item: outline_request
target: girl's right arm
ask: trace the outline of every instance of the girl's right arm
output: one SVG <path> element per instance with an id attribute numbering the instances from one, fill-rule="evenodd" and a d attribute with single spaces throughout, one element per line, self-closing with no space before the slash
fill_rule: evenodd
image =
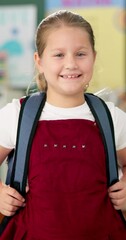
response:
<path id="1" fill-rule="evenodd" d="M 18 209 L 25 206 L 25 200 L 16 190 L 12 188 L 8 185 L 4 184 L 0 179 L 0 211 L 3 215 L 7 216 L 11 216 L 15 214 Z M 1 146 L 0 147 L 0 166 L 2 163 L 6 158 L 11 151 L 11 149 L 5 148 Z"/>

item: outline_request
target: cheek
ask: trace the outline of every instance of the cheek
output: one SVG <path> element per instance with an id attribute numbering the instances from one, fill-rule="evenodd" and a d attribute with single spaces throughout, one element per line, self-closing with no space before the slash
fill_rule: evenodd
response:
<path id="1" fill-rule="evenodd" d="M 93 70 L 95 62 L 95 59 L 91 57 L 88 62 L 89 69 Z"/>
<path id="2" fill-rule="evenodd" d="M 50 81 L 50 79 L 53 79 L 56 74 L 56 71 L 52 64 L 50 64 L 45 66 L 44 67 L 43 72 L 45 77 L 47 81 Z"/>
<path id="3" fill-rule="evenodd" d="M 49 69 L 50 74 L 57 75 L 61 74 L 60 73 L 61 69 L 59 66 L 60 65 L 52 64 L 50 62 Z"/>
<path id="4" fill-rule="evenodd" d="M 84 68 L 87 73 L 91 73 L 92 74 L 94 66 L 94 64 L 90 62 L 88 62 L 85 64 L 85 68 Z"/>

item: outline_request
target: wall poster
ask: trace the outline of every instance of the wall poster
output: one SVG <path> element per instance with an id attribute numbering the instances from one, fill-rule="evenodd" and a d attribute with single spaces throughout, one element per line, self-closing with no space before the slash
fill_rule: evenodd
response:
<path id="1" fill-rule="evenodd" d="M 0 8 L 0 52 L 1 56 L 6 55 L 7 59 L 7 73 L 8 83 L 11 87 L 16 88 L 26 88 L 33 78 L 33 62 L 34 42 L 34 38 L 36 26 L 37 18 L 37 12 L 36 5 L 29 5 L 24 5 L 2 6 Z M 2 77 L 3 71 L 2 69 L 3 65 L 1 65 L 1 79 Z M 2 60 L 1 58 L 1 62 L 3 63 Z"/>

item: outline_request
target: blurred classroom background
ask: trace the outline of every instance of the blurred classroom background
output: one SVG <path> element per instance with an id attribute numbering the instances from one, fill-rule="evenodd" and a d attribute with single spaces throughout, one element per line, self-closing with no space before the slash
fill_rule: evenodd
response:
<path id="1" fill-rule="evenodd" d="M 91 85 L 88 90 L 93 92 L 97 92 L 106 99 L 109 100 L 116 101 L 118 105 L 125 101 L 126 83 L 126 70 L 125 66 L 126 58 L 126 42 L 125 44 L 126 36 L 126 0 L 54 0 L 56 1 L 48 0 L 36 0 L 38 1 L 30 0 L 1 0 L 0 3 L 0 108 L 13 98 L 18 98 L 26 93 L 26 90 L 28 86 L 33 80 L 35 76 L 33 56 L 35 49 L 34 42 L 35 30 L 39 22 L 47 15 L 59 9 L 68 9 L 79 13 L 89 21 L 93 27 L 96 40 L 97 59 L 95 65 L 95 69 Z M 121 107 L 125 108 L 122 103 Z"/>
<path id="2" fill-rule="evenodd" d="M 95 69 L 93 79 L 88 91 L 98 94 L 106 100 L 112 101 L 126 111 L 126 34 L 126 0 L 47 0 L 5 0 L 0 0 L 0 108 L 2 108 L 6 103 L 11 101 L 14 98 L 19 98 L 26 93 L 27 88 L 32 81 L 34 81 L 34 77 L 35 77 L 33 56 L 35 49 L 34 43 L 35 31 L 38 24 L 44 17 L 53 12 L 60 9 L 66 9 L 71 10 L 80 14 L 90 22 L 94 30 L 96 42 L 97 59 L 95 65 Z M 5 174 L 2 170 L 0 175 Z"/>

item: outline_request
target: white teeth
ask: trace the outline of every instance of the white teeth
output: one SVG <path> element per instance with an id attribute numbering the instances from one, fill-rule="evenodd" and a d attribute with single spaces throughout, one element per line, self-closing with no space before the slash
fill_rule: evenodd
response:
<path id="1" fill-rule="evenodd" d="M 80 75 L 64 75 L 63 78 L 76 78 Z"/>

